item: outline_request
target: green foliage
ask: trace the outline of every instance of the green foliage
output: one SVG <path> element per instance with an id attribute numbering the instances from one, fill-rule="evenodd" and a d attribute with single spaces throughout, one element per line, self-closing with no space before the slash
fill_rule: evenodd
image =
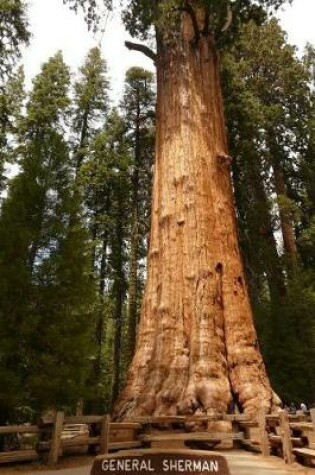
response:
<path id="1" fill-rule="evenodd" d="M 315 97 L 314 93 L 315 79 L 315 55 L 314 48 L 308 45 L 303 59 L 305 66 L 309 72 L 310 76 L 310 104 L 309 117 L 305 127 L 307 135 L 307 142 L 305 147 L 305 151 L 301 154 L 300 183 L 296 184 L 295 189 L 295 196 L 299 203 L 302 214 L 297 231 L 298 238 L 297 243 L 304 266 L 310 269 L 314 269 L 315 259 L 315 238 L 314 233 L 315 211 L 315 163 L 314 159 L 315 147 Z"/>
<path id="2" fill-rule="evenodd" d="M 302 256 L 303 261 L 306 266 L 311 269 L 314 269 L 315 265 L 315 216 L 312 216 L 310 221 L 307 226 L 302 232 L 298 240 L 298 244 L 300 248 L 300 252 Z"/>
<path id="3" fill-rule="evenodd" d="M 128 261 L 128 323 L 124 346 L 125 364 L 128 365 L 134 353 L 136 335 L 142 291 L 144 282 L 143 269 L 143 263 L 147 253 L 147 238 L 149 231 L 151 200 L 151 190 L 154 141 L 155 95 L 153 74 L 143 69 L 134 67 L 129 69 L 126 74 L 125 90 L 121 108 L 124 115 L 127 142 L 131 159 L 128 181 L 130 182 L 130 192 L 129 205 L 130 209 L 128 245 L 129 249 Z"/>
<path id="4" fill-rule="evenodd" d="M 305 188 L 303 176 L 306 172 L 305 159 L 309 145 L 309 124 L 311 113 L 310 91 L 309 87 L 310 73 L 303 62 L 296 57 L 294 49 L 286 43 L 285 34 L 274 19 L 259 27 L 253 22 L 243 25 L 239 39 L 223 55 L 223 84 L 225 92 L 231 153 L 235 157 L 233 168 L 240 220 L 244 241 L 248 232 L 250 239 L 254 243 L 270 240 L 271 233 L 282 225 L 275 212 L 275 200 L 270 198 L 275 192 L 277 207 L 293 225 L 301 226 Z M 252 213 L 253 206 L 260 201 L 267 220 L 269 214 L 269 226 L 261 228 L 261 213 Z M 284 186 L 280 189 L 275 176 L 279 169 L 284 179 Z M 254 272 L 263 275 L 262 270 L 266 262 L 266 255 L 261 262 L 260 270 L 253 264 Z M 258 255 L 254 251 L 253 258 Z"/>
<path id="5" fill-rule="evenodd" d="M 3 417 L 17 407 L 41 410 L 51 406 L 72 407 L 83 397 L 89 411 L 110 410 L 112 397 L 116 397 L 132 352 L 132 324 L 136 326 L 145 276 L 145 259 L 150 216 L 154 129 L 154 81 L 151 73 L 140 68 L 131 68 L 127 73 L 123 100 L 119 109 L 110 111 L 106 64 L 97 48 L 92 48 L 75 81 L 72 103 L 69 97 L 70 75 L 60 53 L 45 64 L 40 75 L 34 81 L 24 116 L 20 115 L 24 99 L 22 71 L 7 82 L 0 98 L 0 181 L 6 163 L 18 157 L 21 171 L 9 184 L 8 197 L 4 200 L 0 222 L 0 406 Z M 233 157 L 233 177 L 242 248 L 263 351 L 275 388 L 286 401 L 314 400 L 314 293 L 312 268 L 315 260 L 314 191 L 314 99 L 312 91 L 314 76 L 314 50 L 309 46 L 303 60 L 299 60 L 276 21 L 267 21 L 267 8 L 279 8 L 283 1 L 221 0 L 201 0 L 193 5 L 205 9 L 209 19 L 209 34 L 214 34 L 223 51 L 223 80 L 231 153 Z M 121 13 L 131 35 L 149 40 L 154 26 L 160 40 L 163 33 L 176 33 L 185 5 L 182 1 L 131 0 Z M 301 264 L 291 276 L 276 241 L 280 227 L 279 210 L 286 213 L 295 227 Z M 83 8 L 90 28 L 99 26 L 103 8 L 112 8 L 111 1 L 64 0 L 74 9 Z M 276 189 L 274 175 L 275 165 L 282 171 L 285 184 L 284 194 Z M 233 22 L 226 36 L 221 31 L 227 20 L 229 3 L 233 10 Z"/>
<path id="6" fill-rule="evenodd" d="M 173 31 L 174 27 L 178 28 L 180 18 L 187 5 L 183 0 L 160 0 L 158 3 L 151 0 L 130 0 L 123 9 L 122 13 L 122 17 L 126 27 L 131 36 L 145 40 L 149 39 L 152 32 L 152 27 L 156 28 L 159 36 L 161 32 Z M 261 23 L 265 18 L 265 9 L 277 9 L 285 3 L 290 3 L 291 0 L 235 0 L 231 1 L 227 0 L 199 0 L 193 4 L 194 8 L 202 7 L 207 12 L 209 19 L 210 27 L 210 31 L 219 34 L 226 21 L 228 6 L 231 7 L 234 13 L 234 27 L 231 31 L 232 35 L 238 30 L 241 23 L 253 20 Z M 68 3 L 72 9 L 76 10 L 81 7 L 85 12 L 89 26 L 97 24 L 100 18 L 98 14 L 100 4 L 108 10 L 119 7 L 110 0 L 100 0 L 99 4 L 96 0 L 64 0 L 64 3 Z"/>
<path id="7" fill-rule="evenodd" d="M 14 63 L 20 56 L 20 48 L 25 44 L 27 44 L 30 36 L 28 29 L 28 25 L 26 17 L 26 3 L 22 0 L 0 0 L 0 81 L 6 77 L 12 70 Z"/>
<path id="8" fill-rule="evenodd" d="M 21 67 L 12 77 L 7 80 L 0 92 L 0 195 L 4 191 L 6 179 L 5 176 L 5 168 L 8 163 L 14 163 L 14 143 L 13 138 L 15 138 L 19 131 L 19 127 L 21 123 L 21 110 L 24 103 L 25 96 L 24 87 L 24 73 Z"/>
<path id="9" fill-rule="evenodd" d="M 75 97 L 74 101 L 76 106 L 75 127 L 74 125 L 75 130 L 82 130 L 82 116 L 87 109 L 89 109 L 90 119 L 91 123 L 104 121 L 104 116 L 108 110 L 108 93 L 109 83 L 107 77 L 107 68 L 105 60 L 101 58 L 101 53 L 100 49 L 95 47 L 90 50 L 87 56 L 84 64 L 80 69 L 80 76 L 75 84 Z"/>
<path id="10" fill-rule="evenodd" d="M 113 110 L 109 116 L 104 130 L 96 135 L 90 146 L 90 153 L 81 168 L 79 178 L 82 194 L 87 212 L 87 221 L 93 242 L 93 263 L 99 291 L 96 309 L 96 319 L 95 338 L 97 349 L 92 376 L 93 383 L 102 393 L 97 391 L 91 396 L 89 405 L 90 409 L 102 406 L 104 395 L 112 394 L 114 386 L 119 385 L 118 376 L 120 372 L 120 354 L 127 286 L 126 279 L 126 268 L 127 254 L 126 241 L 128 234 L 128 202 L 130 194 L 130 186 L 128 182 L 128 169 L 130 162 L 130 158 L 125 138 L 125 125 L 117 111 Z"/>
<path id="11" fill-rule="evenodd" d="M 92 48 L 89 52 L 83 66 L 79 72 L 79 76 L 74 86 L 74 109 L 73 126 L 74 138 L 73 136 L 75 165 L 77 172 L 78 172 L 88 152 L 91 141 L 95 136 L 104 126 L 109 107 L 109 99 L 108 95 L 109 83 L 107 77 L 107 68 L 106 63 L 102 58 L 99 48 Z"/>
<path id="12" fill-rule="evenodd" d="M 37 271 L 37 279 L 41 284 L 35 293 L 38 320 L 31 333 L 30 338 L 33 344 L 30 350 L 29 361 L 29 373 L 26 385 L 32 404 L 39 408 L 70 406 L 75 407 L 77 401 L 87 395 L 86 381 L 89 371 L 93 354 L 92 337 L 93 322 L 92 305 L 94 296 L 93 285 L 89 272 L 90 266 L 90 255 L 88 251 L 86 231 L 81 227 L 79 213 L 74 220 L 74 210 L 68 210 L 71 215 L 71 224 L 66 227 L 63 238 L 59 240 L 59 248 L 54 250 Z"/>
<path id="13" fill-rule="evenodd" d="M 122 383 L 128 362 L 127 349 L 130 338 L 128 320 L 127 293 L 130 289 L 127 280 L 135 264 L 137 277 L 138 306 L 142 284 L 142 268 L 140 264 L 146 253 L 146 240 L 149 222 L 152 154 L 154 134 L 153 124 L 154 114 L 154 95 L 152 74 L 140 68 L 132 68 L 127 72 L 125 94 L 121 105 L 122 117 L 115 108 L 108 116 L 103 130 L 89 134 L 85 151 L 85 158 L 78 175 L 78 181 L 86 209 L 86 221 L 89 228 L 93 246 L 94 271 L 99 291 L 95 312 L 97 322 L 95 330 L 95 338 L 97 349 L 91 376 L 96 390 L 88 402 L 88 410 L 95 410 L 107 404 L 117 392 Z M 136 246 L 136 256 L 132 251 Z"/>
<path id="14" fill-rule="evenodd" d="M 233 178 L 241 242 L 248 282 L 254 307 L 258 333 L 265 361 L 275 389 L 286 402 L 307 400 L 312 403 L 315 395 L 313 377 L 315 339 L 314 326 L 314 274 L 310 271 L 314 257 L 314 245 L 312 221 L 312 189 L 314 191 L 312 150 L 313 144 L 312 134 L 313 106 L 310 92 L 312 56 L 301 60 L 296 56 L 294 48 L 287 44 L 285 34 L 274 19 L 258 27 L 253 21 L 243 25 L 238 40 L 223 53 L 223 83 L 231 154 L 233 158 Z M 299 250 L 304 265 L 295 269 L 294 275 L 290 277 L 290 268 L 279 246 L 279 235 L 282 231 L 280 213 L 285 213 L 295 227 L 298 237 Z M 285 185 L 282 191 L 277 188 L 274 174 L 276 168 L 281 170 Z"/>
<path id="15" fill-rule="evenodd" d="M 60 127 L 63 115 L 67 113 L 67 108 L 70 104 L 70 100 L 68 94 L 70 78 L 70 73 L 68 68 L 63 61 L 62 53 L 58 52 L 56 55 L 43 65 L 41 74 L 36 77 L 33 82 L 33 90 L 30 96 L 30 99 L 27 105 L 27 114 L 26 127 L 36 133 L 40 130 L 53 126 Z"/>
<path id="16" fill-rule="evenodd" d="M 37 409 L 74 404 L 84 393 L 89 360 L 92 355 L 91 336 L 93 321 L 90 308 L 94 294 L 90 271 L 90 260 L 86 233 L 81 224 L 80 208 L 71 190 L 72 185 L 69 150 L 61 133 L 64 114 L 68 107 L 69 72 L 59 53 L 42 67 L 42 71 L 35 80 L 23 126 L 25 137 L 19 146 L 21 172 L 10 182 L 8 197 L 4 202 L 0 223 L 0 375 L 7 384 L 1 387 L 0 401 L 1 409 L 7 411 L 18 404 L 28 404 Z"/>
<path id="17" fill-rule="evenodd" d="M 68 4 L 71 9 L 77 12 L 80 8 L 84 14 L 89 28 L 95 31 L 98 27 L 102 18 L 102 12 L 104 15 L 104 9 L 111 12 L 113 5 L 112 0 L 63 0 L 63 4 Z"/>
<path id="18" fill-rule="evenodd" d="M 299 276 L 299 281 L 293 281 L 288 284 L 286 299 L 275 304 L 266 301 L 257 309 L 256 317 L 261 347 L 274 389 L 285 402 L 289 403 L 293 400 L 296 404 L 304 401 L 309 404 L 314 403 L 315 393 L 315 383 L 313 375 L 315 360 L 315 348 L 314 344 L 315 332 L 315 306 L 314 275 Z"/>
<path id="19" fill-rule="evenodd" d="M 152 73 L 141 68 L 134 67 L 129 69 L 126 73 L 124 97 L 121 104 L 121 108 L 125 122 L 127 143 L 131 157 L 130 181 L 132 186 L 135 180 L 137 181 L 137 211 L 140 236 L 140 240 L 145 248 L 144 242 L 149 232 L 151 207 L 151 195 L 152 169 L 154 161 L 155 119 L 155 81 Z M 146 255 L 146 248 L 144 251 L 140 249 L 140 254 L 143 259 Z"/>

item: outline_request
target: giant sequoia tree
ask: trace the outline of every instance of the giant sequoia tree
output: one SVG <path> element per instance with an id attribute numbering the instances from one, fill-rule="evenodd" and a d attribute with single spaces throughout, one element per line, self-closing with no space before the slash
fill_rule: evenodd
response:
<path id="1" fill-rule="evenodd" d="M 217 40 L 230 27 L 232 6 L 236 25 L 244 19 L 261 16 L 263 7 L 278 7 L 284 0 L 236 1 L 191 0 L 150 2 L 141 0 L 131 0 L 124 15 L 125 24 L 132 35 L 146 40 L 151 26 L 155 26 L 157 54 L 142 45 L 126 43 L 130 49 L 140 50 L 152 58 L 157 64 L 157 131 L 152 216 L 147 283 L 142 308 L 136 352 L 128 374 L 126 386 L 116 405 L 116 417 L 124 418 L 145 414 L 183 414 L 200 412 L 225 411 L 232 398 L 236 399 L 243 410 L 250 411 L 262 406 L 269 410 L 278 400 L 271 388 L 259 349 L 239 250 L 230 174 L 230 164 L 221 94 Z"/>

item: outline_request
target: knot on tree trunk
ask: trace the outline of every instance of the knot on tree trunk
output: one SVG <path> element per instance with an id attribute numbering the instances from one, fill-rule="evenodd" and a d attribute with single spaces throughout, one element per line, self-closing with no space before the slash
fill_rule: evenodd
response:
<path id="1" fill-rule="evenodd" d="M 225 154 L 219 153 L 221 154 L 217 154 L 217 158 L 219 162 L 222 166 L 230 167 L 232 163 L 232 157 L 226 154 Z"/>

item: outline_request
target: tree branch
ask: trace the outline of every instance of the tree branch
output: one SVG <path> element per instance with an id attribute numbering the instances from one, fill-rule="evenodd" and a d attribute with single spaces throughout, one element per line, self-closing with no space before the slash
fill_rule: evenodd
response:
<path id="1" fill-rule="evenodd" d="M 125 46 L 130 50 L 132 50 L 137 51 L 142 53 L 146 56 L 149 57 L 155 64 L 157 56 L 156 55 L 150 48 L 144 45 L 138 43 L 128 42 L 130 41 L 125 41 Z"/>
<path id="2" fill-rule="evenodd" d="M 233 11 L 231 5 L 228 5 L 227 8 L 227 14 L 226 21 L 224 25 L 221 29 L 222 34 L 223 33 L 227 31 L 230 27 L 232 23 L 233 19 Z"/>

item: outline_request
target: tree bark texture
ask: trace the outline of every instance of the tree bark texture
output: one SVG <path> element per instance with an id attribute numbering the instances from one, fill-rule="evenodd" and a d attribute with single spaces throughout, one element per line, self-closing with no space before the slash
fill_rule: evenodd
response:
<path id="1" fill-rule="evenodd" d="M 141 314 L 135 355 L 128 374 L 126 386 L 116 404 L 114 415 L 120 419 L 143 415 L 209 414 L 226 410 L 233 397 L 246 412 L 263 407 L 267 410 L 279 402 L 270 385 L 258 346 L 238 243 L 226 134 L 220 84 L 219 62 L 211 35 L 203 35 L 196 41 L 193 25 L 189 14 L 183 14 L 180 32 L 159 38 L 157 60 L 157 134 L 150 244 L 147 281 Z"/>

